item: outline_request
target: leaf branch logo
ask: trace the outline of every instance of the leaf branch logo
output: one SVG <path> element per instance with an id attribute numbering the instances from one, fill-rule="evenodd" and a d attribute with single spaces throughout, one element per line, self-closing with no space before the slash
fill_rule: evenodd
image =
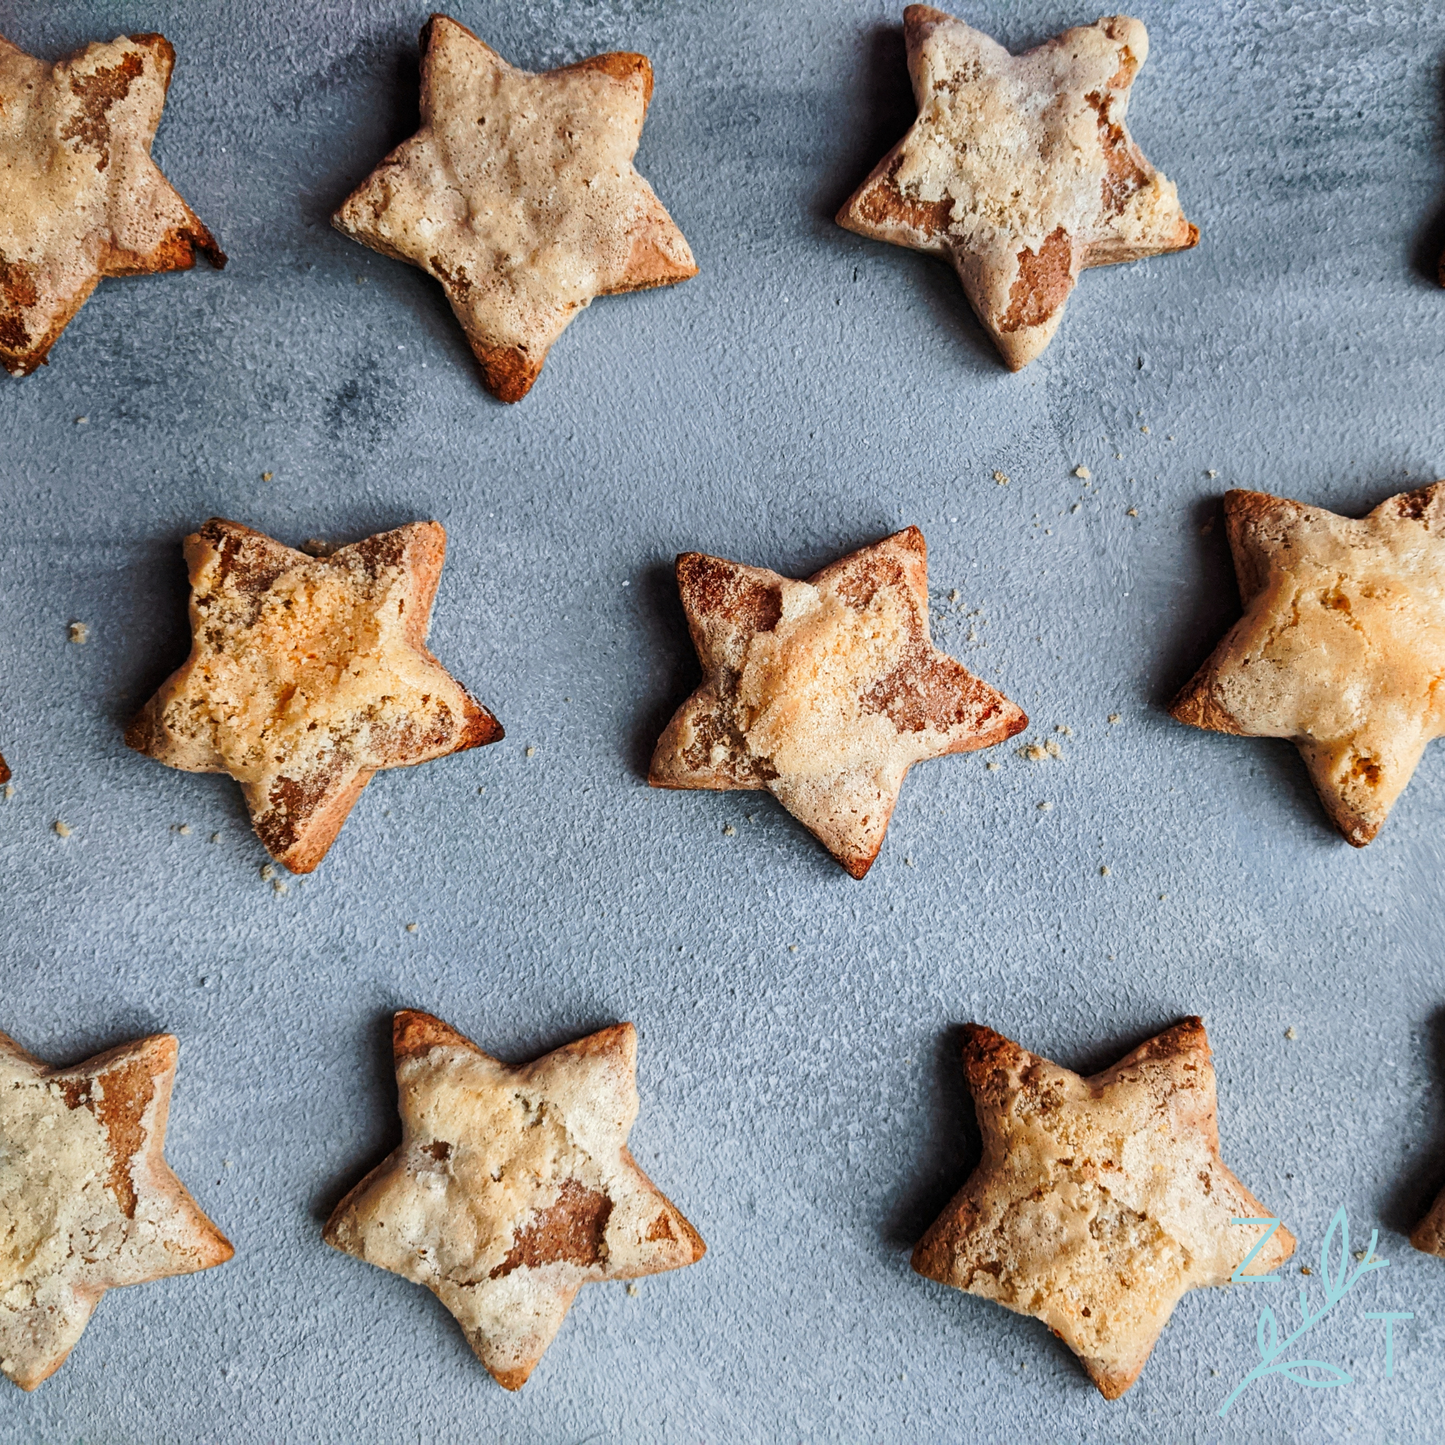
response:
<path id="1" fill-rule="evenodd" d="M 1390 1261 L 1374 1256 L 1379 1231 L 1372 1231 L 1368 1245 L 1354 1271 L 1350 1271 L 1349 1225 L 1343 1205 L 1336 1212 L 1321 1245 L 1318 1268 L 1324 1284 L 1324 1301 L 1312 1312 L 1306 1288 L 1299 1291 L 1301 1323 L 1282 1340 L 1274 1310 L 1264 1306 L 1256 1325 L 1256 1343 L 1260 1361 L 1231 1392 L 1216 1413 L 1222 1418 L 1248 1386 L 1269 1375 L 1280 1375 L 1298 1385 L 1317 1389 L 1336 1388 L 1352 1383 L 1353 1377 L 1341 1367 L 1321 1359 L 1291 1357 L 1290 1352 L 1298 1341 L 1348 1295 L 1365 1275 L 1387 1268 Z M 1233 1223 L 1268 1224 L 1272 1226 L 1231 1277 L 1231 1281 L 1256 1284 L 1282 1281 L 1278 1275 L 1246 1276 L 1240 1273 L 1262 1248 L 1280 1221 L 1272 1219 L 1234 1219 Z M 1393 1326 L 1396 1321 L 1414 1319 L 1412 1313 L 1375 1311 L 1360 1317 L 1384 1321 L 1386 1334 L 1386 1378 L 1393 1378 Z"/>

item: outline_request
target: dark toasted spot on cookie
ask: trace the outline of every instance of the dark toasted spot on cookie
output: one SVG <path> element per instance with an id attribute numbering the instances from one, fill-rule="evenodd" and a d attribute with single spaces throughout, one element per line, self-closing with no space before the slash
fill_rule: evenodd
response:
<path id="1" fill-rule="evenodd" d="M 437 1162 L 446 1162 L 451 1156 L 451 1144 L 446 1141 L 437 1140 L 425 1147 L 425 1151 Z"/>
<path id="2" fill-rule="evenodd" d="M 700 616 L 718 616 L 742 628 L 757 632 L 771 632 L 782 615 L 781 588 L 778 583 L 764 583 L 743 573 L 726 561 L 698 553 L 688 553 L 678 557 L 676 565 L 678 585 L 686 610 Z"/>
<path id="3" fill-rule="evenodd" d="M 20 352 L 29 348 L 31 339 L 19 314 L 23 310 L 36 304 L 38 296 L 33 267 L 23 260 L 8 262 L 0 257 L 0 347 Z"/>
<path id="4" fill-rule="evenodd" d="M 1133 195 L 1148 184 L 1148 175 L 1142 166 L 1137 152 L 1122 126 L 1113 122 L 1110 116 L 1112 96 L 1095 91 L 1085 95 L 1086 102 L 1096 113 L 1100 144 L 1105 159 L 1106 173 L 1102 183 L 1102 201 L 1105 215 L 1121 214 Z"/>
<path id="5" fill-rule="evenodd" d="M 1351 777 L 1363 779 L 1370 787 L 1378 787 L 1382 776 L 1382 768 L 1377 761 L 1366 755 L 1357 755 L 1351 767 Z"/>
<path id="6" fill-rule="evenodd" d="M 254 820 L 255 829 L 262 843 L 273 856 L 279 857 L 300 840 L 302 834 L 346 769 L 346 762 L 334 755 L 332 761 L 301 780 L 284 776 L 277 779 L 269 793 L 267 810 Z"/>
<path id="7" fill-rule="evenodd" d="M 144 60 L 132 52 L 124 56 L 117 65 L 98 69 L 89 75 L 73 75 L 70 82 L 71 90 L 81 101 L 80 112 L 65 123 L 60 132 L 62 140 L 77 140 L 81 147 L 98 153 L 97 170 L 105 170 L 110 160 L 110 126 L 108 113 L 111 107 L 125 98 L 133 81 L 141 76 L 144 70 Z"/>
<path id="8" fill-rule="evenodd" d="M 512 1246 L 502 1263 L 491 1271 L 490 1278 L 504 1277 L 519 1268 L 534 1268 L 551 1263 L 566 1262 L 586 1267 L 601 1262 L 606 1256 L 605 1233 L 613 1202 L 608 1196 L 585 1187 L 574 1180 L 568 1180 L 561 1187 L 556 1204 L 547 1209 L 534 1212 L 522 1227 L 514 1232 Z"/>
<path id="9" fill-rule="evenodd" d="M 891 165 L 885 178 L 867 190 L 859 200 L 857 210 L 861 218 L 871 224 L 901 223 L 920 231 L 930 237 L 948 228 L 954 202 L 950 196 L 938 201 L 926 201 L 907 195 L 897 183 L 896 176 L 904 160 L 901 154 Z"/>
<path id="10" fill-rule="evenodd" d="M 131 1174 L 131 1161 L 144 1144 L 143 1116 L 154 1095 L 154 1081 L 141 1059 L 132 1058 L 97 1075 L 95 1080 L 63 1078 L 56 1081 L 69 1108 L 85 1107 L 90 1110 L 107 1133 L 110 1168 L 107 1184 L 127 1218 L 135 1218 L 137 1198 Z M 94 1086 L 100 1085 L 98 1098 Z"/>
<path id="11" fill-rule="evenodd" d="M 1026 247 L 1018 252 L 1019 273 L 1010 291 L 1010 306 L 1000 323 L 1000 331 L 1007 332 L 1041 325 L 1052 318 L 1067 298 L 1074 284 L 1072 272 L 1072 243 L 1065 229 L 1060 225 L 1045 239 L 1037 253 Z"/>
<path id="12" fill-rule="evenodd" d="M 1398 496 L 1394 499 L 1397 517 L 1406 520 L 1424 520 L 1430 505 L 1432 486 Z"/>
<path id="13" fill-rule="evenodd" d="M 837 594 L 847 605 L 857 610 L 865 610 L 879 590 L 897 587 L 911 601 L 911 594 L 907 592 L 905 575 L 902 563 L 897 557 L 876 552 L 864 553 L 857 565 L 849 566 L 836 583 Z M 909 631 L 913 636 L 922 635 L 922 622 L 917 609 L 914 605 L 909 612 Z"/>
<path id="14" fill-rule="evenodd" d="M 670 1241 L 676 1238 L 667 1215 L 663 1213 L 658 1215 L 651 1225 L 646 1235 L 646 1241 L 653 1242 L 666 1240 Z"/>

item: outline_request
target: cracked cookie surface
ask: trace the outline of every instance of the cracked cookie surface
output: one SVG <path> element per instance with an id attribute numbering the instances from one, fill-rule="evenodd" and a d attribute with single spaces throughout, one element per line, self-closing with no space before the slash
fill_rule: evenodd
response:
<path id="1" fill-rule="evenodd" d="M 403 1139 L 400 1147 L 344 1197 L 325 1226 L 325 1242 L 431 1289 L 458 1321 L 478 1358 L 504 1388 L 519 1389 L 543 1356 L 583 1283 L 630 1278 L 686 1266 L 701 1258 L 706 1246 L 691 1225 L 639 1169 L 625 1146 L 638 1112 L 635 1029 L 619 1024 L 564 1046 L 525 1066 L 504 1065 L 432 1015 L 406 1010 L 394 1018 L 393 1040 Z"/>
<path id="2" fill-rule="evenodd" d="M 984 1145 L 980 1165 L 914 1249 L 912 1267 L 921 1274 L 1039 1319 L 1065 1341 L 1107 1399 L 1120 1397 L 1137 1378 L 1179 1299 L 1191 1288 L 1224 1284 L 1265 1232 L 1261 1226 L 1231 1221 L 1271 1214 L 1224 1165 L 1219 1150 L 1215 1077 L 1203 1022 L 1193 1017 L 1154 1037 L 1105 1072 L 1084 1079 L 980 1025 L 966 1025 L 962 1058 Z M 1294 1236 L 1280 1226 L 1245 1273 L 1265 1274 L 1294 1252 Z"/>
<path id="3" fill-rule="evenodd" d="M 1268 494 L 1236 490 L 1225 494 L 1224 510 L 1244 614 L 1170 706 L 1174 718 L 1200 727 L 1242 735 L 1288 738 L 1297 744 L 1327 814 L 1350 843 L 1364 847 L 1376 836 L 1432 739 L 1445 734 L 1445 481 L 1392 497 L 1358 520 Z"/>

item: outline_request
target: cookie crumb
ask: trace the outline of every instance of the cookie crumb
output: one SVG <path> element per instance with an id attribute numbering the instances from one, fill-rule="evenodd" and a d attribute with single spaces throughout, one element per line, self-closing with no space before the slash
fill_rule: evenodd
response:
<path id="1" fill-rule="evenodd" d="M 728 837 L 736 836 L 736 828 L 733 824 L 728 824 L 723 827 L 722 832 L 723 836 Z"/>
<path id="2" fill-rule="evenodd" d="M 1037 803 L 1037 809 L 1042 812 L 1052 811 L 1054 804 L 1050 801 L 1044 800 Z"/>
<path id="3" fill-rule="evenodd" d="M 1076 513 L 1081 509 L 1081 503 L 1075 502 L 1071 508 L 1071 512 Z"/>
<path id="4" fill-rule="evenodd" d="M 998 485 L 1005 486 L 1009 484 L 1010 479 L 1006 474 L 999 470 L 993 471 L 993 478 Z"/>
<path id="5" fill-rule="evenodd" d="M 1146 424 L 1140 426 L 1141 433 L 1145 434 L 1149 434 L 1150 430 L 1149 426 Z"/>
<path id="6" fill-rule="evenodd" d="M 1218 474 L 1217 469 L 1208 469 L 1205 474 L 1207 478 L 1212 479 L 1216 478 Z"/>
<path id="7" fill-rule="evenodd" d="M 1075 469 L 1073 474 L 1078 478 L 1088 481 L 1091 477 L 1091 471 L 1084 465 L 1079 465 Z"/>
<path id="8" fill-rule="evenodd" d="M 1107 722 L 1111 725 L 1116 724 L 1122 720 L 1122 713 L 1115 712 L 1108 715 Z"/>
<path id="9" fill-rule="evenodd" d="M 958 603 L 960 596 L 959 591 L 955 588 L 950 591 L 948 595 L 948 601 L 951 603 Z"/>
<path id="10" fill-rule="evenodd" d="M 1055 731 L 1065 736 L 1072 736 L 1072 729 L 1069 725 L 1063 724 L 1058 724 Z"/>
<path id="11" fill-rule="evenodd" d="M 412 922 L 405 925 L 405 930 L 410 934 L 414 934 L 418 932 L 419 925 L 415 922 Z"/>
<path id="12" fill-rule="evenodd" d="M 270 471 L 266 471 L 261 474 L 261 480 L 264 482 L 270 482 L 273 477 L 273 473 Z"/>
<path id="13" fill-rule="evenodd" d="M 68 628 L 68 638 L 71 643 L 82 645 L 88 641 L 89 629 L 86 623 L 79 621 L 72 621 Z"/>
<path id="14" fill-rule="evenodd" d="M 635 1281 L 627 1283 L 626 1290 L 627 1297 L 635 1298 L 639 1296 L 639 1288 Z"/>
<path id="15" fill-rule="evenodd" d="M 534 757 L 536 753 L 536 747 L 529 745 L 525 750 L 525 755 L 528 759 Z"/>
<path id="16" fill-rule="evenodd" d="M 278 878 L 272 882 L 273 892 L 278 895 L 285 895 L 288 891 L 288 884 L 284 879 Z"/>
<path id="17" fill-rule="evenodd" d="M 53 830 L 57 836 L 63 839 L 68 838 L 72 835 L 72 831 L 68 825 L 61 820 L 56 820 L 53 826 Z"/>
<path id="18" fill-rule="evenodd" d="M 213 844 L 219 843 L 221 839 L 221 835 L 218 831 L 211 834 L 209 841 Z"/>
<path id="19" fill-rule="evenodd" d="M 1101 877 L 1111 876 L 1110 875 L 1111 870 L 1107 864 L 1100 866 L 1099 872 Z"/>
<path id="20" fill-rule="evenodd" d="M 1001 765 L 997 762 L 993 761 L 986 762 L 986 770 L 990 772 L 996 772 L 1001 769 Z"/>
<path id="21" fill-rule="evenodd" d="M 791 944 L 787 946 L 790 953 L 796 953 L 798 950 L 798 944 Z"/>
<path id="22" fill-rule="evenodd" d="M 1139 514 L 1137 508 L 1131 506 L 1126 512 L 1126 516 L 1137 518 Z"/>
<path id="23" fill-rule="evenodd" d="M 914 859 L 910 856 L 906 856 L 904 860 L 905 866 L 912 868 L 915 867 Z"/>
<path id="24" fill-rule="evenodd" d="M 1159 896 L 1159 901 L 1166 901 L 1168 896 L 1166 893 L 1161 893 Z"/>
<path id="25" fill-rule="evenodd" d="M 178 833 L 183 836 L 189 836 L 192 830 L 189 824 L 182 823 L 177 829 Z"/>
<path id="26" fill-rule="evenodd" d="M 485 784 L 477 788 L 477 794 L 480 795 L 485 794 L 486 790 Z"/>
<path id="27" fill-rule="evenodd" d="M 1313 1272 L 1309 1266 L 1301 1265 L 1300 1270 L 1301 1274 L 1308 1276 L 1312 1275 Z"/>
<path id="28" fill-rule="evenodd" d="M 6 783 L 4 787 L 3 794 L 6 801 L 12 799 L 15 793 L 15 787 L 13 783 Z"/>
<path id="29" fill-rule="evenodd" d="M 89 419 L 87 415 L 80 415 L 75 418 L 75 425 L 83 425 L 88 424 Z"/>
<path id="30" fill-rule="evenodd" d="M 1298 1036 L 1296 1030 L 1292 1025 L 1285 1029 L 1284 1035 L 1285 1039 L 1292 1041 L 1296 1040 Z"/>
<path id="31" fill-rule="evenodd" d="M 269 862 L 261 866 L 259 871 L 260 877 L 263 881 L 271 881 L 275 876 L 275 867 Z"/>
<path id="32" fill-rule="evenodd" d="M 1123 459 L 1122 452 L 1115 452 L 1115 459 L 1121 460 Z"/>

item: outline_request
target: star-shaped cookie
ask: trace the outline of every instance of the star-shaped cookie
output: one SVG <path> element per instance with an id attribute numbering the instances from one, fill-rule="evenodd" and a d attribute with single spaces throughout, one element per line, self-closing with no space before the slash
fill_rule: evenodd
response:
<path id="1" fill-rule="evenodd" d="M 1445 730 L 1445 528 L 1445 482 L 1391 497 L 1360 521 L 1264 493 L 1230 490 L 1223 502 L 1244 614 L 1171 705 L 1173 717 L 1200 727 L 1243 735 L 1289 738 L 1297 744 L 1327 813 L 1348 841 L 1361 848 L 1376 836 L 1430 741 Z"/>
<path id="2" fill-rule="evenodd" d="M 361 792 L 376 771 L 419 763 L 501 739 L 502 727 L 439 663 L 424 645 L 445 554 L 445 530 L 436 522 L 413 523 L 341 548 L 328 556 L 311 557 L 237 523 L 212 518 L 184 542 L 191 587 L 192 653 L 130 724 L 125 737 L 129 746 L 179 770 L 228 773 L 240 783 L 256 832 L 271 855 L 295 873 L 311 872 L 325 855 Z"/>
<path id="3" fill-rule="evenodd" d="M 141 34 L 96 44 L 53 66 L 31 57 L 0 36 L 0 361 L 13 375 L 26 375 L 47 361 L 48 350 L 102 278 L 192 268 L 198 250 L 218 269 L 227 261 L 211 235 L 168 182 L 149 154 L 176 59 L 172 45 L 159 34 Z"/>
<path id="4" fill-rule="evenodd" d="M 950 15 L 918 4 L 903 11 L 908 65 L 919 113 L 912 127 L 838 212 L 837 223 L 862 235 L 936 255 L 953 265 L 975 312 L 1010 368 L 1017 371 L 1042 353 L 1057 328 L 1067 299 L 1083 269 L 1193 247 L 1199 231 L 1183 217 L 1174 186 L 1149 164 L 1124 127 L 1130 86 L 1147 57 L 1148 39 L 1143 23 L 1121 15 L 1069 30 L 1020 57 Z"/>
<path id="5" fill-rule="evenodd" d="M 1041 1320 L 1073 1350 L 1105 1398 L 1116 1399 L 1134 1383 L 1179 1300 L 1193 1287 L 1226 1284 L 1268 1227 L 1234 1221 L 1271 1216 L 1220 1159 L 1214 1070 L 1203 1022 L 1190 1017 L 1142 1045 L 1105 1072 L 1085 1079 L 979 1025 L 966 1026 L 963 1059 L 982 1137 L 983 1158 L 967 1182 L 915 1248 L 911 1264 L 921 1274 Z M 1294 1237 L 1280 1226 L 1245 1273 L 1265 1274 L 1294 1253 Z"/>
<path id="6" fill-rule="evenodd" d="M 106 1290 L 211 1268 L 232 1258 L 233 1250 L 168 1167 L 162 1153 L 179 1046 L 172 1035 L 159 1035 L 128 1043 L 69 1068 L 51 1068 L 0 1033 L 0 1370 L 24 1390 L 33 1390 L 64 1363 Z"/>
<path id="7" fill-rule="evenodd" d="M 991 746 L 1024 729 L 1028 719 L 1016 705 L 932 645 L 929 628 L 926 542 L 917 527 L 911 527 L 843 558 L 804 581 L 698 553 L 684 553 L 675 562 L 679 591 L 705 678 L 660 736 L 652 758 L 648 781 L 655 787 L 686 789 L 767 789 L 815 836 L 854 878 L 864 877 L 879 851 L 904 778 L 914 762 Z"/>
<path id="8" fill-rule="evenodd" d="M 458 1321 L 478 1358 L 499 1383 L 511 1391 L 523 1386 L 560 1327 L 580 1286 L 588 1282 L 633 1278 L 693 1264 L 706 1248 L 693 1227 L 640 1170 L 625 1146 L 638 1112 L 635 1029 L 623 1023 L 570 1043 L 523 1067 L 503 1064 L 431 1014 L 404 1009 L 394 1016 L 393 1041 L 403 1138 L 400 1147 L 347 1194 L 324 1227 L 325 1242 L 430 1289 Z"/>
<path id="9" fill-rule="evenodd" d="M 538 75 L 514 68 L 457 21 L 435 14 L 422 31 L 421 131 L 385 158 L 332 217 L 337 229 L 379 252 L 417 266 L 440 281 L 476 355 L 489 391 L 505 402 L 519 401 L 532 386 L 554 341 L 593 297 L 676 283 L 698 270 L 683 236 L 632 163 L 653 87 L 651 65 L 643 54 L 608 53 Z"/>

